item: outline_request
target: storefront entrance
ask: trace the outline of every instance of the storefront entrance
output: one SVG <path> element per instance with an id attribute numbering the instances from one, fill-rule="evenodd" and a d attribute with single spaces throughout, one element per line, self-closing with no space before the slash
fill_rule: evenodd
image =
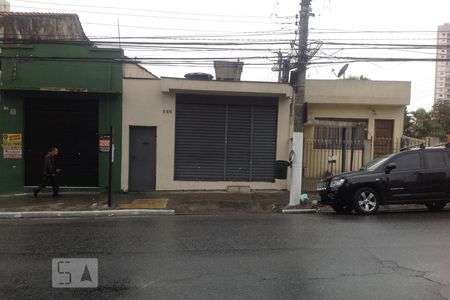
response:
<path id="1" fill-rule="evenodd" d="M 59 148 L 60 154 L 57 159 L 57 165 L 61 170 L 59 181 L 61 186 L 88 187 L 97 187 L 99 183 L 98 143 L 98 100 L 60 99 L 26 99 L 25 104 L 25 130 L 24 134 L 25 158 L 25 185 L 30 186 L 35 186 L 41 181 L 43 169 L 43 159 L 49 149 L 54 146 Z"/>

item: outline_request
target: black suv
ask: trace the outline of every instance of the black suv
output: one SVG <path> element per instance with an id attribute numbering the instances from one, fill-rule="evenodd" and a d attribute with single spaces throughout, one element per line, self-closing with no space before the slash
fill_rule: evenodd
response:
<path id="1" fill-rule="evenodd" d="M 387 155 L 376 159 L 363 166 L 359 171 L 346 173 L 325 178 L 318 183 L 317 190 L 319 192 L 322 204 L 331 205 L 336 212 L 343 213 L 350 213 L 354 208 L 357 213 L 370 215 L 376 213 L 380 205 L 391 204 L 423 204 L 431 210 L 438 210 L 444 208 L 446 204 L 450 202 L 450 143 L 428 147 L 407 148 L 398 153 Z"/>

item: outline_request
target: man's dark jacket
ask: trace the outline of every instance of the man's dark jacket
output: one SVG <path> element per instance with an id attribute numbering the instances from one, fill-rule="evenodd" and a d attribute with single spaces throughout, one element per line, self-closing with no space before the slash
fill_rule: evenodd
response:
<path id="1" fill-rule="evenodd" d="M 45 176 L 52 176 L 56 175 L 56 168 L 54 155 L 50 152 L 45 156 L 44 163 L 44 169 L 43 171 Z"/>

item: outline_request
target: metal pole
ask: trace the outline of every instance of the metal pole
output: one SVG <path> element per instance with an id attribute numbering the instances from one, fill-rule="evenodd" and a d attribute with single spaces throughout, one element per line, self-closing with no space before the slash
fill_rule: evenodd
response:
<path id="1" fill-rule="evenodd" d="M 118 18 L 117 21 L 118 34 L 119 48 L 121 48 L 121 39 L 120 26 L 120 22 Z"/>
<path id="2" fill-rule="evenodd" d="M 355 133 L 356 129 L 357 128 L 353 127 L 351 129 L 351 149 L 350 166 L 350 171 L 353 171 L 354 158 L 355 144 Z"/>
<path id="3" fill-rule="evenodd" d="M 347 151 L 347 145 L 346 138 L 347 130 L 346 128 L 342 128 L 342 132 L 341 147 L 342 152 L 341 163 L 341 172 L 346 172 Z"/>
<path id="4" fill-rule="evenodd" d="M 111 125 L 110 128 L 110 142 L 109 161 L 109 169 L 108 188 L 108 207 L 112 207 L 112 182 L 114 157 L 114 129 Z"/>
<path id="5" fill-rule="evenodd" d="M 277 54 L 278 56 L 278 83 L 281 83 L 282 81 L 283 63 L 282 65 L 283 56 L 281 50 L 279 50 Z"/>
<path id="6" fill-rule="evenodd" d="M 295 95 L 293 104 L 294 120 L 293 145 L 294 157 L 292 165 L 292 174 L 290 190 L 290 197 L 289 206 L 294 206 L 300 204 L 301 187 L 302 183 L 303 155 L 303 139 L 304 125 L 303 114 L 303 110 L 305 99 L 305 91 L 306 69 L 308 61 L 307 47 L 309 19 L 311 0 L 302 0 L 301 4 L 299 25 L 298 29 L 299 39 L 299 46 L 297 66 L 297 79 L 295 87 Z"/>

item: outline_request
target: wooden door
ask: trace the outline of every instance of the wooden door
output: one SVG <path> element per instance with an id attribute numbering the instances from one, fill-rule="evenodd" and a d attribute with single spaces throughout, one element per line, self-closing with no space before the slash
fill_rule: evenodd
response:
<path id="1" fill-rule="evenodd" d="M 386 120 L 377 119 L 375 122 L 375 127 L 374 150 L 374 158 L 384 155 L 389 154 L 393 152 L 393 138 L 394 120 Z"/>

